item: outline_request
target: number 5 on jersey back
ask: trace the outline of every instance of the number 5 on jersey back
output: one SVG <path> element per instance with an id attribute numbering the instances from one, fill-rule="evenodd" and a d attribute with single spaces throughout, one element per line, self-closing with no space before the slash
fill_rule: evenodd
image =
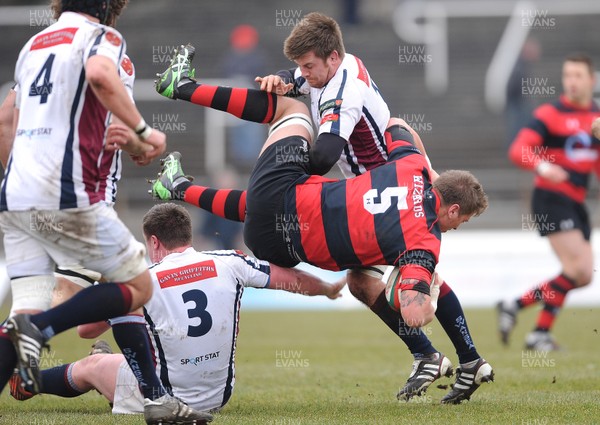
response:
<path id="1" fill-rule="evenodd" d="M 375 202 L 378 196 L 378 191 L 376 188 L 368 190 L 363 196 L 363 203 L 365 210 L 374 215 L 382 213 L 389 209 L 392 205 L 392 197 L 397 197 L 397 209 L 400 210 L 408 209 L 406 198 L 408 194 L 408 187 L 388 187 L 382 191 L 379 202 Z"/>

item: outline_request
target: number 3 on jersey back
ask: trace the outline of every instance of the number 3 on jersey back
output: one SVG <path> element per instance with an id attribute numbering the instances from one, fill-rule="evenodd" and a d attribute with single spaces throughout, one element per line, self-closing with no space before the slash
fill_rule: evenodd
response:
<path id="1" fill-rule="evenodd" d="M 48 96 L 52 93 L 52 89 L 53 85 L 50 81 L 50 77 L 53 63 L 55 57 L 55 53 L 51 53 L 36 77 L 33 83 L 31 84 L 29 92 L 29 96 L 40 96 L 40 104 L 46 103 Z"/>
<path id="2" fill-rule="evenodd" d="M 208 304 L 208 300 L 206 295 L 202 290 L 195 289 L 182 293 L 182 296 L 184 303 L 193 302 L 195 306 L 187 310 L 189 319 L 200 318 L 200 324 L 195 326 L 189 325 L 187 335 L 191 337 L 199 337 L 208 333 L 212 327 L 212 317 L 206 309 Z"/>

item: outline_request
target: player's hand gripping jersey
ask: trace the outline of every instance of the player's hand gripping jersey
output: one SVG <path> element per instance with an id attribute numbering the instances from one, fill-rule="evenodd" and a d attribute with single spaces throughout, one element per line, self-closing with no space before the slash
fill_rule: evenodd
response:
<path id="1" fill-rule="evenodd" d="M 19 118 L 13 147 L 2 186 L 0 205 L 1 210 L 62 209 L 88 206 L 106 199 L 106 179 L 113 161 L 103 158 L 104 131 L 109 120 L 109 113 L 100 103 L 85 78 L 85 66 L 88 59 L 96 54 L 109 58 L 119 69 L 125 50 L 125 43 L 121 35 L 113 28 L 91 22 L 81 15 L 65 11 L 58 21 L 30 39 L 20 53 L 15 72 L 16 89 L 17 93 L 16 106 L 19 111 Z"/>

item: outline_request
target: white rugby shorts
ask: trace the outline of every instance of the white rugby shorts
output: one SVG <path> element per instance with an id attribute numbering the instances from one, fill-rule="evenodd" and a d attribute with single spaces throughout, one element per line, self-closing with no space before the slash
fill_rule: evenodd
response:
<path id="1" fill-rule="evenodd" d="M 87 207 L 59 210 L 6 211 L 0 213 L 0 227 L 4 234 L 7 274 L 11 278 L 40 275 L 53 275 L 55 262 L 61 268 L 83 267 L 101 273 L 108 282 L 126 282 L 148 269 L 145 259 L 145 246 L 136 240 L 128 229 L 118 217 L 113 208 L 103 203 L 97 203 Z"/>
<path id="2" fill-rule="evenodd" d="M 126 360 L 122 360 L 117 374 L 112 411 L 113 414 L 131 414 L 142 413 L 144 412 L 143 401 L 143 397 L 139 389 L 138 382 L 132 372 Z"/>

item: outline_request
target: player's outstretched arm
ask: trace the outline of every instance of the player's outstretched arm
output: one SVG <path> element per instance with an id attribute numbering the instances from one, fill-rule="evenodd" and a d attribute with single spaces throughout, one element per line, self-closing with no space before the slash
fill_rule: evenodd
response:
<path id="1" fill-rule="evenodd" d="M 335 299 L 342 296 L 340 292 L 346 284 L 346 276 L 336 282 L 330 283 L 324 281 L 313 274 L 294 268 L 285 268 L 270 264 L 271 271 L 269 289 L 277 289 L 309 296 L 324 295 L 331 299 Z"/>
<path id="2" fill-rule="evenodd" d="M 554 183 L 560 183 L 569 179 L 569 174 L 565 169 L 555 163 L 551 162 L 552 158 L 545 156 L 539 153 L 545 151 L 540 148 L 543 140 L 541 135 L 536 131 L 528 127 L 524 127 L 518 133 L 509 150 L 509 159 L 517 166 L 524 169 L 534 171 L 540 176 Z"/>

